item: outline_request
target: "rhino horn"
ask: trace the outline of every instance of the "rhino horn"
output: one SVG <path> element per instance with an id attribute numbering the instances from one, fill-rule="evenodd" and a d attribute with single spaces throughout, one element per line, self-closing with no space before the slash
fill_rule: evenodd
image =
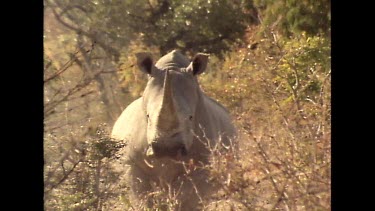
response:
<path id="1" fill-rule="evenodd" d="M 173 91 L 172 93 L 170 74 L 168 70 L 165 73 L 165 75 L 163 87 L 163 98 L 160 110 L 158 122 L 158 128 L 162 131 L 170 131 L 176 128 L 177 128 L 179 123 L 176 109 L 173 100 Z"/>

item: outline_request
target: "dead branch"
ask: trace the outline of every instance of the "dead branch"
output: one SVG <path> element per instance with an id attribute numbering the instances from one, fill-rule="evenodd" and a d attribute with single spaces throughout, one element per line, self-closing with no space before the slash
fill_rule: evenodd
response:
<path id="1" fill-rule="evenodd" d="M 290 210 L 290 209 L 286 201 L 287 199 L 288 201 L 289 197 L 285 191 L 285 187 L 281 190 L 280 191 L 277 185 L 277 182 L 273 176 L 271 175 L 271 171 L 268 165 L 264 165 L 264 169 L 267 175 L 269 175 L 270 180 L 273 186 L 275 191 L 277 192 L 279 196 L 283 196 L 282 200 L 285 206 L 286 210 Z M 256 137 L 252 137 L 258 149 L 258 153 L 260 154 L 262 158 L 264 163 L 266 164 L 270 163 L 268 156 L 261 145 L 260 144 Z M 263 138 L 261 137 L 258 139 L 260 140 Z M 284 186 L 286 185 L 285 183 Z"/>
<path id="2" fill-rule="evenodd" d="M 96 43 L 108 53 L 114 56 L 114 60 L 117 61 L 119 60 L 120 54 L 116 49 L 108 45 L 103 41 L 99 39 L 98 38 L 95 33 L 85 31 L 80 28 L 76 26 L 74 26 L 63 20 L 63 17 L 67 17 L 70 21 L 75 22 L 73 17 L 71 16 L 67 13 L 71 8 L 73 6 L 69 6 L 69 8 L 64 8 L 58 1 L 54 1 L 55 5 L 51 7 L 50 8 L 52 12 L 56 18 L 56 20 L 64 26 L 71 30 L 76 32 L 77 34 L 81 34 L 91 39 L 95 43 Z M 60 8 L 63 12 L 58 13 L 54 7 Z"/>

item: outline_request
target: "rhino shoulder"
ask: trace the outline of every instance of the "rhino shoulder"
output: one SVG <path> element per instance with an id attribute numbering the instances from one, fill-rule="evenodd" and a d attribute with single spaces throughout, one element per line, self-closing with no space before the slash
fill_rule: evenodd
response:
<path id="1" fill-rule="evenodd" d="M 235 136 L 236 134 L 236 130 L 233 124 L 233 120 L 230 115 L 230 113 L 227 108 L 226 108 L 221 104 L 215 100 L 206 95 L 205 94 L 204 100 L 206 108 L 206 113 L 207 117 L 209 120 L 207 124 L 211 125 L 212 128 L 213 126 L 213 131 L 218 132 L 220 134 L 225 134 L 228 136 Z M 218 134 L 214 134 L 213 136 L 214 136 Z"/>
<path id="2" fill-rule="evenodd" d="M 208 96 L 205 94 L 204 95 L 205 99 L 210 102 L 208 103 L 211 105 L 213 104 L 217 106 L 223 110 L 227 113 L 229 113 L 229 110 L 221 104 L 212 98 Z"/>
<path id="3" fill-rule="evenodd" d="M 142 98 L 138 98 L 138 99 L 134 101 L 124 110 L 116 121 L 113 127 L 111 135 L 112 138 L 120 140 L 125 140 L 131 138 L 130 136 L 141 127 L 144 112 L 142 108 Z"/>

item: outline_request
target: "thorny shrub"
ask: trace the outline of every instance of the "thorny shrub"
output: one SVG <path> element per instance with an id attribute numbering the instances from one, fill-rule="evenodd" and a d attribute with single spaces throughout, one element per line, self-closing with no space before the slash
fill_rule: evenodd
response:
<path id="1" fill-rule="evenodd" d="M 291 40 L 279 40 L 271 33 L 266 34 L 257 41 L 258 48 L 251 46 L 239 47 L 225 55 L 224 60 L 211 56 L 208 69 L 199 79 L 203 90 L 228 108 L 234 118 L 234 122 L 239 131 L 238 143 L 237 147 L 232 146 L 224 151 L 219 148 L 212 148 L 210 164 L 200 167 L 208 170 L 210 182 L 214 183 L 220 189 L 214 195 L 202 201 L 201 206 L 204 210 L 330 210 L 331 161 L 330 130 L 330 78 L 331 74 L 330 63 L 330 47 L 329 42 L 326 38 L 317 36 L 313 37 L 303 35 Z M 176 201 L 176 194 L 156 187 L 150 194 L 155 205 L 154 210 L 178 210 L 179 205 Z"/>
<path id="2" fill-rule="evenodd" d="M 241 48 L 236 52 L 229 53 L 223 62 L 215 62 L 212 66 L 216 71 L 205 74 L 201 83 L 206 92 L 212 95 L 229 108 L 235 118 L 235 122 L 241 135 L 239 149 L 230 160 L 224 155 L 220 154 L 218 158 L 214 156 L 210 165 L 212 176 L 222 187 L 213 202 L 227 201 L 241 206 L 245 210 L 330 210 L 330 169 L 331 165 L 330 156 L 331 151 L 330 140 L 330 73 L 330 50 L 329 41 L 321 37 L 308 37 L 302 34 L 299 38 L 292 40 L 278 40 L 274 37 L 265 37 L 259 40 L 259 49 Z"/>
<path id="3" fill-rule="evenodd" d="M 117 185 L 119 174 L 120 173 L 113 168 L 112 164 L 119 156 L 117 152 L 124 147 L 124 143 L 111 139 L 106 125 L 102 124 L 95 129 L 91 129 L 91 133 L 86 135 L 86 140 L 78 140 L 73 137 L 65 138 L 60 137 L 58 143 L 67 145 L 69 146 L 58 146 L 63 152 L 63 156 L 55 161 L 50 161 L 45 167 L 45 193 L 44 197 L 46 210 L 100 210 L 104 207 L 108 207 L 111 199 L 116 198 L 122 193 L 118 191 Z"/>
<path id="4" fill-rule="evenodd" d="M 224 60 L 211 56 L 207 71 L 199 77 L 200 83 L 203 90 L 228 108 L 232 115 L 239 134 L 238 144 L 223 151 L 212 147 L 210 163 L 201 167 L 209 171 L 208 179 L 219 188 L 216 194 L 202 201 L 201 206 L 204 210 L 330 210 L 331 161 L 330 128 L 331 86 L 330 51 L 329 40 L 320 36 L 310 37 L 304 35 L 290 40 L 279 40 L 271 33 L 265 34 L 254 42 L 258 45 L 239 46 L 224 56 Z M 71 160 L 80 160 L 72 174 L 63 182 L 65 186 L 60 186 L 46 195 L 46 206 L 59 210 L 72 210 L 101 208 L 105 210 L 141 210 L 135 205 L 130 205 L 127 193 L 127 185 L 118 179 L 122 173 L 114 170 L 112 164 L 117 155 L 117 143 L 105 138 L 96 138 L 84 146 L 86 152 Z M 170 210 L 179 209 L 175 193 L 155 187 L 147 197 L 151 197 L 155 205 L 152 210 Z M 54 174 L 57 183 L 68 172 L 64 163 L 56 161 L 56 165 L 46 172 L 46 176 Z M 123 79 L 128 83 L 136 77 L 142 77 L 136 67 L 126 68 L 135 62 L 125 59 L 123 64 L 126 71 Z M 134 97 L 140 96 L 144 82 L 128 89 Z M 100 132 L 96 135 L 107 137 L 108 133 Z M 103 179 L 103 184 L 97 181 L 98 175 Z M 47 187 L 55 187 L 50 185 L 47 177 Z M 144 78 L 135 79 L 143 82 Z M 141 51 L 135 47 L 134 51 Z M 65 162 L 70 162 L 68 158 Z"/>

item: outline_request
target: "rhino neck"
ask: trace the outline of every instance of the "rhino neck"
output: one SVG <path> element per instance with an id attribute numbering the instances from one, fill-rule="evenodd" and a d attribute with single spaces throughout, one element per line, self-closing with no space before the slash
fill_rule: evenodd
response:
<path id="1" fill-rule="evenodd" d="M 158 117 L 157 124 L 157 129 L 160 131 L 173 131 L 179 127 L 179 123 L 176 109 L 173 100 L 173 92 L 171 86 L 171 80 L 169 71 L 168 70 L 165 72 L 165 76 L 163 88 L 163 97 Z"/>

